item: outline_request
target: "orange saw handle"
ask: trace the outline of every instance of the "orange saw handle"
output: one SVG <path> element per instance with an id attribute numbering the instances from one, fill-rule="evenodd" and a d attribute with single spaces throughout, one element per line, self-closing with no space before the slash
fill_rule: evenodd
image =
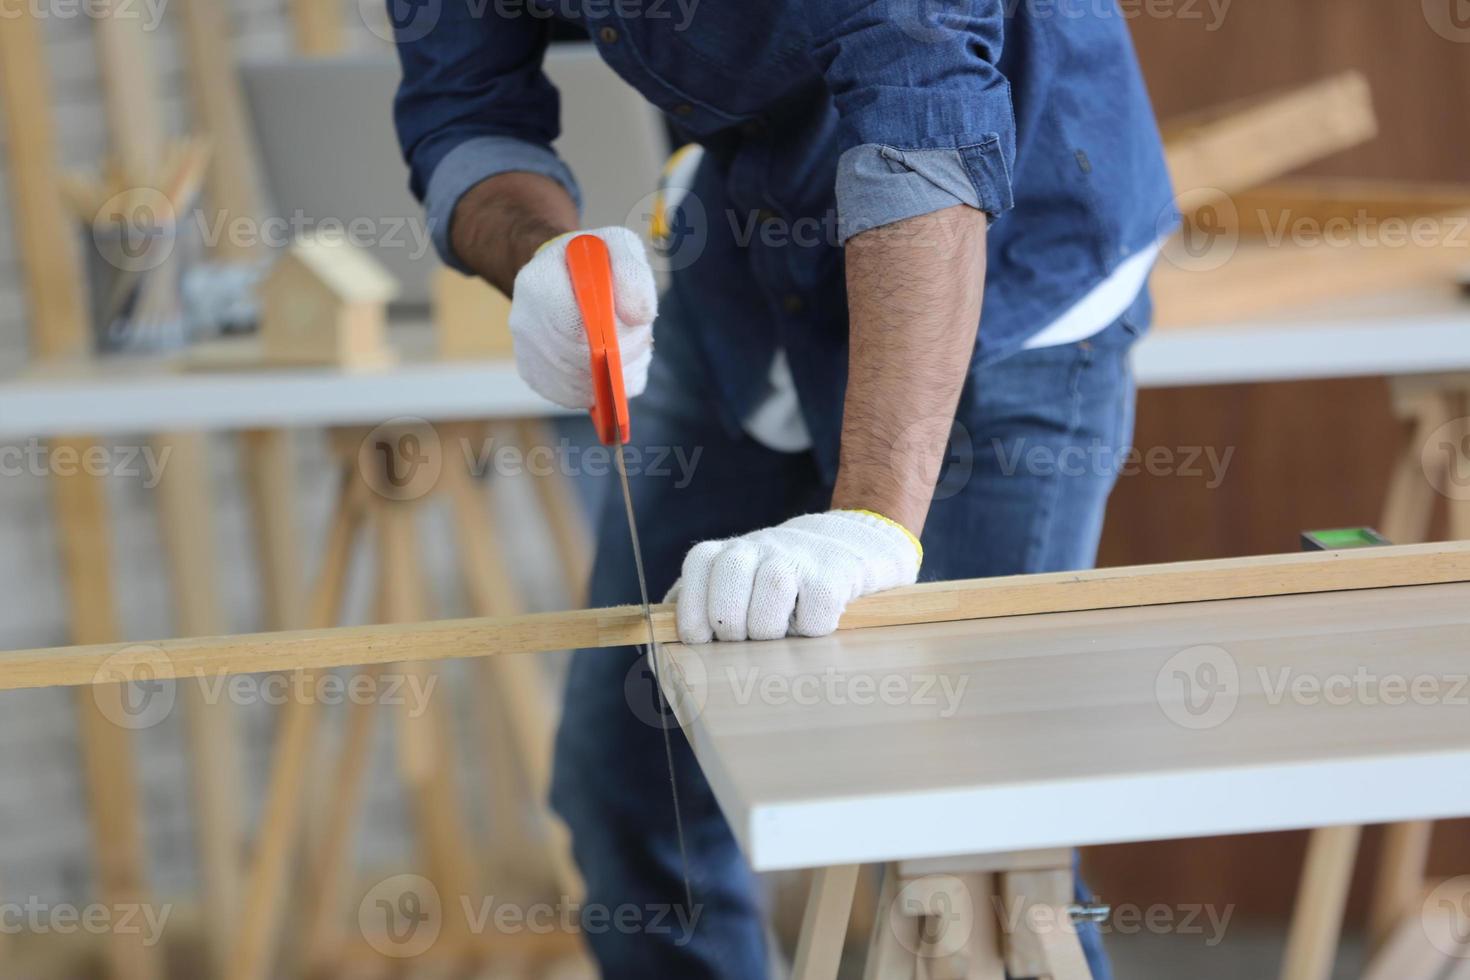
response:
<path id="1" fill-rule="evenodd" d="M 592 234 L 578 234 L 569 241 L 565 255 L 574 293 L 582 318 L 589 344 L 594 399 L 590 414 L 600 442 L 606 445 L 625 443 L 629 440 L 629 417 L 614 310 L 612 273 L 609 253 L 602 239 Z"/>

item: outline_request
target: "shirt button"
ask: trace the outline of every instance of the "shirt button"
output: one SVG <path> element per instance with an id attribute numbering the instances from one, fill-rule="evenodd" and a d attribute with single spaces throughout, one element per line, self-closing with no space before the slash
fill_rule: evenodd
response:
<path id="1" fill-rule="evenodd" d="M 755 138 L 763 135 L 766 129 L 765 121 L 759 119 L 752 119 L 741 124 L 741 133 L 747 137 Z"/>
<path id="2" fill-rule="evenodd" d="M 673 111 L 677 115 L 683 117 L 691 115 L 695 109 L 690 103 L 680 103 L 674 107 Z"/>
<path id="3" fill-rule="evenodd" d="M 779 216 L 777 212 L 770 208 L 760 208 L 756 213 L 757 220 L 761 223 L 767 223 L 773 221 L 778 220 Z"/>
<path id="4" fill-rule="evenodd" d="M 794 314 L 799 313 L 804 307 L 804 302 L 801 296 L 793 293 L 785 296 L 782 303 L 784 309 L 787 313 Z"/>
<path id="5" fill-rule="evenodd" d="M 610 26 L 605 26 L 600 29 L 598 36 L 603 43 L 610 44 L 615 43 L 619 37 L 618 31 L 614 28 Z"/>

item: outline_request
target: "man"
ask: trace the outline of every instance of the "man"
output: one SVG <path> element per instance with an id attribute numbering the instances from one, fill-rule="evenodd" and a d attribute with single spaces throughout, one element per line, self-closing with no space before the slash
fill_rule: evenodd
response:
<path id="1" fill-rule="evenodd" d="M 676 592 L 678 634 L 687 643 L 830 633 L 851 598 L 925 577 L 937 579 L 1081 568 L 1092 562 L 1117 458 L 1131 439 L 1132 389 L 1126 350 L 1148 320 L 1145 278 L 1174 211 L 1157 133 L 1121 14 L 1111 2 L 1010 4 L 990 0 L 708 0 L 673 18 L 661 2 L 561 4 L 554 16 L 581 22 L 608 63 L 705 150 L 679 219 L 689 233 L 661 302 L 643 249 L 631 231 L 596 229 L 610 249 L 627 390 L 635 445 L 700 453 L 688 483 L 654 471 L 633 476 L 650 590 Z M 544 396 L 571 408 L 590 405 L 589 360 L 564 263 L 565 235 L 579 228 L 575 180 L 549 147 L 558 132 L 557 96 L 540 69 L 552 14 L 548 5 L 445 0 L 429 30 L 418 17 L 398 37 L 405 78 L 395 108 L 400 137 L 443 258 L 511 293 L 517 365 Z M 660 729 L 624 694 L 638 651 L 578 653 L 571 670 L 557 752 L 554 803 L 570 826 L 590 905 L 608 910 L 683 905 L 681 871 Z M 768 965 L 753 881 L 687 746 L 676 732 L 675 757 L 698 923 L 696 931 L 587 929 L 606 978 L 761 978 Z M 615 494 L 600 533 L 589 599 L 597 606 L 638 600 L 629 541 Z M 1107 975 L 1094 933 L 1086 941 L 1095 976 Z"/>

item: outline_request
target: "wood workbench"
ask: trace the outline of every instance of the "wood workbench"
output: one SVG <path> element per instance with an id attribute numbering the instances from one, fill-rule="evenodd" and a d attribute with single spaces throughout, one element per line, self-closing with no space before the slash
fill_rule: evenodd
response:
<path id="1" fill-rule="evenodd" d="M 735 835 L 755 869 L 827 868 L 918 859 L 941 871 L 950 858 L 1037 849 L 1470 814 L 1470 779 L 1448 777 L 1470 773 L 1470 661 L 1470 584 L 1448 584 L 1095 611 L 844 631 L 822 639 L 668 647 L 664 687 Z"/>

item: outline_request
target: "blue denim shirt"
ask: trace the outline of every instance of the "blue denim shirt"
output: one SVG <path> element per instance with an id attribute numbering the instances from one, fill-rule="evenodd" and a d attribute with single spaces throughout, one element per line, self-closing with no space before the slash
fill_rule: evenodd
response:
<path id="1" fill-rule="evenodd" d="M 766 391 L 766 374 L 776 347 L 785 348 L 817 455 L 829 473 L 835 466 L 846 376 L 847 322 L 842 243 L 860 231 L 961 203 L 990 214 L 987 274 L 976 361 L 988 364 L 1014 351 L 1102 280 L 1123 260 L 1173 227 L 1176 216 L 1156 125 L 1117 0 L 573 0 L 438 0 L 400 8 L 390 0 L 404 75 L 394 111 L 414 191 L 427 205 L 434 240 L 450 265 L 449 218 L 459 197 L 479 181 L 503 171 L 530 171 L 554 177 L 577 197 L 575 178 L 549 147 L 559 131 L 557 94 L 540 68 L 553 16 L 581 22 L 609 65 L 708 151 L 672 227 L 673 296 L 686 310 L 725 422 L 733 431 Z M 1146 318 L 1147 292 L 1123 322 L 1139 330 Z"/>

